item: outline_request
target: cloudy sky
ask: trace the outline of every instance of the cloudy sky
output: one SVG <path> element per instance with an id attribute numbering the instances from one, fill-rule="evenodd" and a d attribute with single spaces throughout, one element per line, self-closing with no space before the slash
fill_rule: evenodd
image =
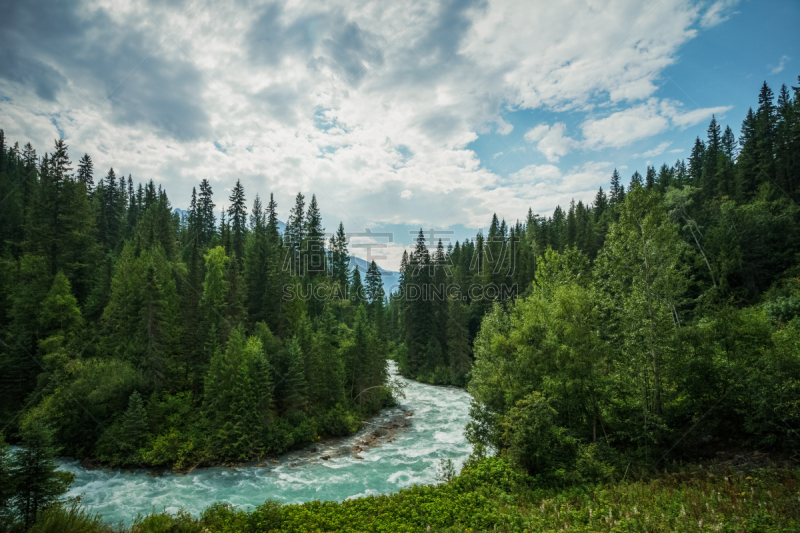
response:
<path id="1" fill-rule="evenodd" d="M 242 179 L 249 200 L 274 193 L 284 220 L 297 192 L 317 196 L 329 231 L 342 221 L 349 232 L 391 232 L 394 236 L 381 265 L 393 269 L 416 227 L 451 229 L 461 239 L 488 224 L 493 212 L 513 222 L 529 209 L 545 214 L 575 198 L 590 201 L 599 186 L 606 188 L 614 166 L 620 168 L 626 182 L 632 171 L 686 157 L 693 138 L 703 134 L 712 114 L 739 133 L 741 121 L 762 83 L 796 85 L 800 66 L 800 3 L 793 0 L 584 0 L 540 1 L 468 0 L 279 2 L 190 0 L 55 1 L 29 0 L 0 6 L 0 124 L 10 141 L 31 142 L 41 155 L 58 136 L 66 139 L 74 162 L 85 152 L 93 157 L 98 175 L 109 169 L 164 185 L 175 207 L 187 208 L 192 186 L 205 177 L 211 181 L 218 206 L 224 206 L 236 179 Z"/>

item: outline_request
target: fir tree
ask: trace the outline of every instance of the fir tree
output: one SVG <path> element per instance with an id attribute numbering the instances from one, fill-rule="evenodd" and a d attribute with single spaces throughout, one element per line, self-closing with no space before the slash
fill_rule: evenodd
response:
<path id="1" fill-rule="evenodd" d="M 122 418 L 122 438 L 125 445 L 129 448 L 135 450 L 139 448 L 144 444 L 144 440 L 148 431 L 148 424 L 147 415 L 142 398 L 138 391 L 135 391 L 129 396 L 128 407 Z"/>
<path id="2" fill-rule="evenodd" d="M 14 454 L 11 463 L 11 469 L 17 485 L 16 493 L 12 501 L 26 528 L 32 524 L 39 512 L 58 502 L 74 479 L 74 474 L 59 470 L 56 461 L 58 449 L 54 444 L 54 432 L 37 419 L 28 423 L 21 431 L 22 443 L 21 450 Z"/>
<path id="3" fill-rule="evenodd" d="M 244 257 L 244 246 L 246 233 L 247 213 L 244 189 L 238 179 L 229 199 L 230 203 L 228 209 L 228 220 L 231 230 L 231 244 L 232 252 L 235 256 L 237 262 L 241 265 Z"/>
<path id="4" fill-rule="evenodd" d="M 84 154 L 79 163 L 77 170 L 77 179 L 85 185 L 87 192 L 91 195 L 94 189 L 93 172 L 93 163 L 91 158 L 88 154 Z"/>
<path id="5" fill-rule="evenodd" d="M 303 247 L 305 256 L 302 267 L 303 272 L 307 272 L 309 278 L 314 278 L 325 274 L 326 270 L 325 260 L 324 239 L 324 229 L 321 224 L 321 213 L 315 195 L 312 195 L 305 218 L 305 226 L 303 231 L 305 238 L 305 243 Z"/>
<path id="6" fill-rule="evenodd" d="M 213 195 L 211 186 L 207 179 L 202 179 L 200 186 L 200 192 L 198 198 L 198 240 L 201 247 L 205 247 L 209 245 L 216 233 L 216 221 L 214 213 L 215 205 L 212 200 Z"/>

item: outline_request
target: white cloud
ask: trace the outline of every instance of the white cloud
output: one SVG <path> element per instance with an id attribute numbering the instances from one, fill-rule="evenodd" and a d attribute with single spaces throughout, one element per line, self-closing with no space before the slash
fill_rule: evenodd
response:
<path id="1" fill-rule="evenodd" d="M 705 28 L 713 27 L 729 19 L 735 12 L 731 9 L 740 2 L 739 0 L 717 0 L 704 12 L 700 20 L 700 25 Z"/>
<path id="2" fill-rule="evenodd" d="M 546 124 L 541 124 L 528 131 L 523 138 L 532 143 L 536 143 L 537 150 L 544 154 L 549 162 L 558 162 L 560 156 L 566 155 L 576 144 L 575 140 L 565 135 L 566 131 L 566 124 L 559 122 L 550 126 Z"/>
<path id="3" fill-rule="evenodd" d="M 675 112 L 669 116 L 670 111 L 667 111 L 667 113 L 674 124 L 679 127 L 684 129 L 688 127 L 693 126 L 710 119 L 714 114 L 719 116 L 732 109 L 732 106 L 720 106 L 716 107 L 698 109 L 683 113 Z"/>
<path id="4" fill-rule="evenodd" d="M 720 115 L 731 109 L 732 105 L 698 109 L 686 112 L 681 111 L 682 106 L 674 101 L 651 98 L 646 103 L 613 113 L 605 118 L 586 120 L 581 126 L 588 148 L 597 149 L 612 147 L 618 148 L 649 137 L 665 132 L 671 127 L 687 128 L 711 118 L 712 115 Z"/>
<path id="5" fill-rule="evenodd" d="M 790 61 L 791 59 L 788 55 L 783 55 L 780 59 L 778 66 L 774 67 L 770 72 L 772 74 L 777 74 L 783 71 L 785 68 L 786 63 Z"/>
<path id="6" fill-rule="evenodd" d="M 659 155 L 663 154 L 667 147 L 668 147 L 673 143 L 669 142 L 662 142 L 656 147 L 650 150 L 646 151 L 641 154 L 637 154 L 632 157 L 645 158 L 650 158 Z"/>
<path id="7" fill-rule="evenodd" d="M 652 97 L 644 104 L 613 113 L 607 117 L 600 119 L 588 119 L 582 126 L 584 137 L 589 147 L 596 149 L 610 147 L 618 148 L 666 131 L 670 125 L 668 118 L 662 115 L 658 100 Z"/>
<path id="8" fill-rule="evenodd" d="M 633 0 L 578 0 L 551 3 L 504 0 L 413 5 L 369 0 L 296 1 L 280 4 L 255 0 L 245 11 L 235 4 L 211 3 L 187 12 L 170 3 L 147 3 L 147 14 L 135 3 L 117 4 L 101 0 L 83 2 L 74 23 L 38 27 L 79 28 L 81 32 L 62 41 L 82 43 L 80 58 L 92 45 L 125 70 L 119 77 L 88 69 L 69 50 L 50 41 L 30 53 L 68 79 L 54 99 L 45 99 L 19 81 L 0 77 L 0 120 L 10 141 L 32 142 L 40 153 L 50 150 L 59 128 L 67 134 L 73 162 L 86 152 L 93 156 L 98 174 L 113 166 L 117 172 L 165 185 L 175 206 L 187 207 L 192 186 L 204 178 L 211 180 L 218 209 L 228 203 L 225 191 L 241 178 L 248 200 L 274 192 L 284 218 L 298 190 L 317 195 L 327 228 L 335 227 L 341 219 L 350 230 L 382 224 L 484 225 L 491 213 L 502 208 L 509 219 L 524 217 L 529 204 L 544 210 L 572 194 L 581 195 L 608 181 L 609 169 L 592 162 L 564 171 L 553 165 L 579 145 L 563 123 L 542 124 L 525 135 L 551 164 L 524 168 L 507 181 L 488 169 L 469 146 L 483 132 L 507 135 L 514 130 L 506 114 L 529 109 L 589 111 L 612 110 L 609 115 L 594 114 L 582 123 L 583 142 L 590 148 L 619 147 L 675 127 L 686 127 L 729 108 L 713 108 L 682 113 L 680 104 L 653 98 L 662 70 L 675 63 L 680 47 L 696 35 L 698 25 L 710 24 L 730 11 L 730 3 L 703 11 L 687 0 L 669 0 L 648 4 Z M 167 84 L 150 83 L 175 65 L 194 73 L 189 88 L 193 107 L 184 113 L 178 78 Z M 159 111 L 166 110 L 176 116 L 205 115 L 174 125 Z M 147 108 L 161 94 L 174 94 L 167 106 Z M 4 35 L 25 36 L 38 26 L 33 22 Z M 498 144 L 488 154 L 526 149 Z M 8 20 L 35 21 L 33 15 L 15 12 Z M 123 91 L 135 81 L 139 101 Z M 125 79 L 140 59 L 152 51 L 152 55 Z M 166 66 L 162 72 L 151 69 L 155 61 Z M 153 19 L 173 33 L 169 39 Z M 18 42 L 20 51 L 37 42 Z M 32 10 L 23 1 L 14 10 Z M 91 26 L 102 19 L 107 27 Z"/>

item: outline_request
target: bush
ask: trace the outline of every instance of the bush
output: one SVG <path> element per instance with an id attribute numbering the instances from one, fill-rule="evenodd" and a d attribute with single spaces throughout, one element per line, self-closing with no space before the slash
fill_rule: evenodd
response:
<path id="1" fill-rule="evenodd" d="M 89 512 L 81 507 L 76 500 L 65 506 L 54 506 L 39 514 L 34 525 L 29 529 L 27 533 L 112 533 L 113 529 L 104 522 L 101 515 Z"/>
<path id="2" fill-rule="evenodd" d="M 349 411 L 342 404 L 338 404 L 321 417 L 321 428 L 323 432 L 329 435 L 340 436 L 348 435 L 358 430 L 361 422 L 359 418 Z"/>
<path id="3" fill-rule="evenodd" d="M 503 451 L 513 462 L 523 468 L 531 475 L 549 474 L 574 470 L 578 448 L 576 440 L 567 435 L 564 428 L 556 426 L 555 421 L 556 412 L 540 392 L 533 392 L 518 402 L 502 420 L 500 425 L 504 444 Z"/>

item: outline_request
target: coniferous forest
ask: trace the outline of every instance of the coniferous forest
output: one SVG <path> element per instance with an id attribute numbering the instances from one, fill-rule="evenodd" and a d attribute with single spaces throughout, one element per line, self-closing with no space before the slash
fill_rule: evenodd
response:
<path id="1" fill-rule="evenodd" d="M 376 531 L 551 530 L 703 530 L 703 522 L 724 531 L 792 531 L 800 519 L 797 500 L 800 400 L 800 86 L 762 87 L 738 132 L 713 118 L 684 159 L 634 172 L 628 182 L 615 170 L 590 204 L 577 201 L 545 218 L 530 211 L 526 220 L 508 222 L 494 215 L 487 233 L 445 246 L 420 232 L 414 251 L 403 256 L 397 291 L 386 295 L 376 263 L 363 274 L 351 268 L 347 236 L 341 223 L 327 242 L 316 197 L 298 194 L 281 233 L 276 202 L 249 195 L 238 182 L 224 211 L 217 211 L 211 184 L 205 179 L 193 190 L 188 215 L 177 214 L 163 188 L 93 167 L 91 155 L 70 154 L 63 139 L 44 154 L 0 136 L 0 260 L 0 327 L 0 426 L 6 427 L 4 440 L 39 455 L 45 468 L 57 454 L 92 460 L 102 465 L 191 467 L 249 460 L 357 431 L 365 417 L 395 403 L 402 391 L 388 379 L 387 359 L 394 359 L 402 375 L 429 383 L 464 387 L 473 396 L 467 435 L 475 451 L 460 475 L 445 469 L 442 485 L 338 504 L 265 505 L 249 513 L 219 505 L 198 518 L 157 513 L 136 523 L 143 531 L 305 531 L 372 530 Z M 13 476 L 32 470 L 32 459 L 3 451 L 4 513 L 28 525 L 62 493 L 70 477 L 53 471 L 36 495 L 11 490 Z M 682 464 L 731 449 L 756 449 L 794 462 L 794 469 L 743 475 L 681 471 Z M 662 484 L 680 479 L 689 480 L 678 496 Z M 69 516 L 91 519 L 75 506 L 59 508 Z M 326 298 L 303 297 L 322 288 Z"/>

